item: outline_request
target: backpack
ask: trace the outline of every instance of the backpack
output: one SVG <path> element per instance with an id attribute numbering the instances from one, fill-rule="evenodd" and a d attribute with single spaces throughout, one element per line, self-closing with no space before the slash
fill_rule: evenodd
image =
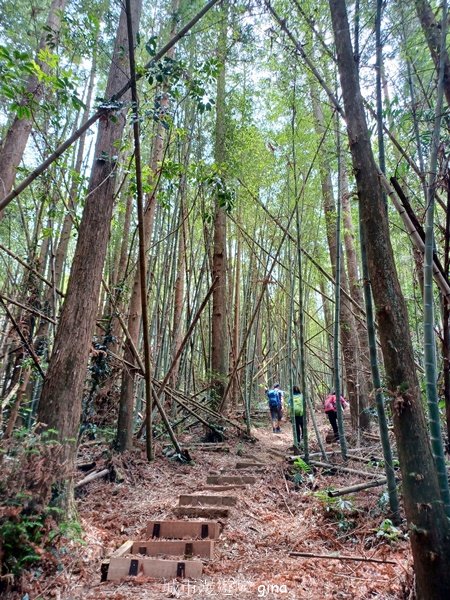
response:
<path id="1" fill-rule="evenodd" d="M 336 396 L 331 394 L 326 397 L 324 405 L 324 411 L 327 412 L 336 411 Z"/>
<path id="2" fill-rule="evenodd" d="M 272 408 L 278 407 L 280 404 L 280 392 L 274 389 L 271 389 L 267 391 L 267 394 L 269 403 L 269 407 Z"/>
<path id="3" fill-rule="evenodd" d="M 295 416 L 302 416 L 303 414 L 303 396 L 300 392 L 300 394 L 293 394 L 291 402 L 292 402 L 293 410 Z"/>

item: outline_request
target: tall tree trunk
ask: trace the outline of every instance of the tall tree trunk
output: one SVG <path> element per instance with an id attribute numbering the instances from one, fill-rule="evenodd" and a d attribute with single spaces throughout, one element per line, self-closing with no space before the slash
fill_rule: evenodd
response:
<path id="1" fill-rule="evenodd" d="M 55 316 L 57 308 L 54 301 L 55 293 L 55 289 L 60 289 L 63 278 L 63 270 L 67 255 L 74 218 L 72 211 L 74 211 L 76 206 L 79 186 L 77 175 L 81 174 L 86 136 L 86 132 L 80 138 L 77 150 L 74 168 L 74 176 L 69 190 L 68 205 L 69 209 L 64 216 L 63 222 L 56 250 L 51 258 L 53 261 L 53 276 L 51 279 L 54 287 L 47 287 L 43 302 L 43 310 L 45 314 L 50 315 L 53 306 L 53 316 Z M 35 346 L 37 354 L 43 356 L 47 353 L 49 344 L 48 340 L 49 322 L 45 320 L 41 320 L 36 337 Z M 96 53 L 95 51 L 86 96 L 86 106 L 81 119 L 83 123 L 88 117 L 91 106 L 96 72 Z"/>
<path id="2" fill-rule="evenodd" d="M 212 278 L 219 280 L 213 293 L 211 332 L 211 380 L 213 392 L 215 396 L 214 402 L 216 406 L 220 405 L 225 391 L 225 381 L 228 371 L 227 360 L 228 356 L 227 331 L 227 280 L 226 235 L 226 212 L 225 207 L 221 205 L 221 200 L 218 193 L 215 200 L 214 235 L 214 240 L 212 264 Z M 217 54 L 220 66 L 217 82 L 216 116 L 214 157 L 217 167 L 222 170 L 226 160 L 226 88 L 226 72 L 225 68 L 227 51 L 228 4 L 223 4 Z M 222 407 L 222 411 L 226 411 L 227 401 Z"/>
<path id="3" fill-rule="evenodd" d="M 386 384 L 392 400 L 392 410 L 401 470 L 405 510 L 409 525 L 416 577 L 418 598 L 430 600 L 450 598 L 450 571 L 447 566 L 450 553 L 450 528 L 444 510 L 421 401 L 419 385 L 416 374 L 406 306 L 399 284 L 389 234 L 389 226 L 376 164 L 373 156 L 352 49 L 345 0 L 329 0 L 350 145 L 359 198 L 361 223 L 366 241 L 368 263 L 386 372 Z"/>
<path id="4" fill-rule="evenodd" d="M 22 158 L 33 124 L 33 118 L 21 118 L 15 116 L 11 125 L 6 133 L 0 154 L 0 197 L 5 197 L 13 187 L 17 168 Z M 61 22 L 61 15 L 65 8 L 67 0 L 53 0 L 49 10 L 47 21 L 39 43 L 38 52 L 48 47 L 49 41 L 54 43 L 59 33 Z M 43 83 L 38 79 L 37 75 L 30 75 L 26 85 L 26 91 L 20 104 L 29 107 L 31 114 L 43 98 L 44 88 Z M 36 62 L 44 72 L 48 72 L 48 66 L 36 56 Z M 4 212 L 0 211 L 0 220 Z"/>
<path id="5" fill-rule="evenodd" d="M 70 507 L 72 497 L 70 485 L 70 471 L 74 461 L 80 419 L 83 388 L 97 309 L 103 267 L 105 259 L 114 200 L 114 185 L 117 166 L 113 156 L 117 142 L 121 139 L 126 121 L 126 111 L 120 111 L 114 120 L 105 118 L 100 121 L 90 181 L 65 300 L 51 358 L 40 401 L 38 419 L 44 426 L 57 432 L 57 438 L 62 444 L 62 451 L 58 458 L 58 468 L 52 471 L 62 497 L 59 502 Z M 120 17 L 106 91 L 106 97 L 110 98 L 127 83 L 129 70 L 126 13 L 122 10 Z M 141 9 L 141 0 L 136 0 L 133 4 L 134 31 L 136 31 Z"/>
<path id="6" fill-rule="evenodd" d="M 148 184 L 152 190 L 147 194 L 144 216 L 144 235 L 147 245 L 146 252 L 148 252 L 151 241 L 157 205 L 156 198 L 161 164 L 163 160 L 166 136 L 166 130 L 161 121 L 159 121 L 156 128 L 150 162 L 150 172 Z M 125 369 L 122 375 L 116 442 L 116 448 L 120 453 L 132 447 L 134 402 L 135 394 L 135 373 Z M 135 365 L 135 359 L 132 346 L 138 347 L 142 320 L 141 287 L 140 271 L 136 267 L 129 305 L 127 326 L 130 338 L 125 341 L 124 360 Z M 161 101 L 161 112 L 167 111 L 169 104 L 169 99 L 167 87 L 163 86 Z M 172 11 L 175 17 L 179 6 L 179 0 L 173 0 Z M 172 20 L 171 37 L 175 34 L 176 18 Z M 174 46 L 167 54 L 168 58 L 173 58 L 175 50 Z"/>
<path id="7" fill-rule="evenodd" d="M 350 294 L 360 307 L 364 307 L 364 298 L 362 290 L 362 284 L 359 275 L 358 263 L 354 240 L 355 236 L 351 211 L 346 166 L 342 157 L 341 164 L 342 174 L 341 178 L 342 204 L 344 231 L 344 242 Z M 366 408 L 369 404 L 369 383 L 371 371 L 367 333 L 367 329 L 365 324 L 361 317 L 355 318 L 355 323 L 358 334 L 359 346 L 359 363 L 360 367 L 358 373 L 358 392 L 362 406 Z"/>
<path id="8" fill-rule="evenodd" d="M 415 0 L 414 2 L 419 20 L 430 51 L 431 56 L 437 70 L 439 69 L 440 59 L 440 46 L 441 30 L 440 25 L 436 20 L 434 11 L 430 4 L 427 0 Z M 442 57 L 444 72 L 444 78 L 443 82 L 444 88 L 444 92 L 447 104 L 450 106 L 450 58 L 447 50 L 445 49 Z"/>
<path id="9" fill-rule="evenodd" d="M 348 280 L 344 265 L 342 265 L 340 282 L 341 296 L 340 327 L 341 340 L 344 359 L 347 389 L 353 428 L 367 428 L 369 424 L 369 418 L 366 409 L 368 404 L 367 395 L 359 394 L 359 378 L 360 362 L 358 357 L 360 352 L 358 336 L 354 317 L 348 299 L 342 294 L 342 290 L 348 291 Z M 322 152 L 320 162 L 320 172 L 327 237 L 333 276 L 336 277 L 336 264 L 338 249 L 336 242 L 336 208 L 330 171 L 326 155 Z M 325 128 L 324 118 L 317 94 L 312 88 L 312 99 L 316 128 L 321 136 Z"/>

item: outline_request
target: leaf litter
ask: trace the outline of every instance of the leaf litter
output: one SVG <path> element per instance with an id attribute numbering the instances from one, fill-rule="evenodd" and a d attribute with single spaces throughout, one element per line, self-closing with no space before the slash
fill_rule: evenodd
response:
<path id="1" fill-rule="evenodd" d="M 19 593 L 10 591 L 4 595 L 5 600 L 63 599 L 68 600 L 159 600 L 165 598 L 223 599 L 252 598 L 322 600 L 371 599 L 390 600 L 410 597 L 412 582 L 412 560 L 409 544 L 403 533 L 390 537 L 380 534 L 380 524 L 388 517 L 380 502 L 382 488 L 375 488 L 329 501 L 325 490 L 361 483 L 361 476 L 345 473 L 326 474 L 321 470 L 295 478 L 282 456 L 289 454 L 292 438 L 286 425 L 281 435 L 273 435 L 268 428 L 253 429 L 254 443 L 231 438 L 225 443 L 231 448 L 228 453 L 191 450 L 192 464 L 181 464 L 161 456 L 161 447 L 157 447 L 157 457 L 153 463 L 146 462 L 143 446 L 113 459 L 120 483 L 98 478 L 82 487 L 77 494 L 77 507 L 82 531 L 82 540 L 64 541 L 65 548 L 58 547 L 58 569 L 46 568 L 39 564 L 22 574 Z M 255 473 L 257 484 L 225 492 L 238 497 L 237 506 L 231 508 L 229 519 L 222 519 L 223 529 L 216 546 L 214 560 L 205 563 L 201 579 L 161 581 L 140 575 L 117 582 L 100 582 L 101 562 L 127 540 L 144 540 L 147 521 L 174 517 L 172 510 L 177 505 L 180 494 L 201 492 L 205 484 L 207 474 L 224 471 L 240 474 L 235 468 L 236 462 L 256 460 L 266 464 L 265 472 Z M 79 461 L 86 462 L 93 459 L 98 469 L 108 451 L 105 445 L 80 446 Z M 393 561 L 397 564 L 289 556 L 290 551 L 329 556 L 341 555 Z M 196 439 L 193 435 L 179 437 L 183 444 L 194 442 L 200 436 L 200 431 Z M 360 451 L 360 456 L 370 456 L 378 449 L 369 447 Z M 365 463 L 349 461 L 350 466 L 361 470 Z M 312 443 L 311 453 L 318 450 Z M 326 448 L 336 450 L 335 444 Z"/>

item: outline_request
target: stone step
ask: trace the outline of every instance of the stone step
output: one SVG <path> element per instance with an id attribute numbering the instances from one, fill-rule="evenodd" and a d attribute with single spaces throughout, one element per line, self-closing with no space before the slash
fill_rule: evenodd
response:
<path id="1" fill-rule="evenodd" d="M 238 499 L 234 496 L 216 495 L 204 495 L 184 494 L 179 496 L 179 505 L 182 506 L 235 506 Z"/>
<path id="2" fill-rule="evenodd" d="M 146 531 L 146 537 L 149 539 L 161 538 L 170 539 L 188 539 L 189 541 L 193 539 L 218 539 L 220 534 L 221 529 L 220 524 L 215 521 L 209 520 L 198 521 L 174 520 L 161 520 L 159 521 L 150 521 L 147 526 Z"/>
<path id="3" fill-rule="evenodd" d="M 237 476 L 215 475 L 209 475 L 206 482 L 207 484 L 224 485 L 236 484 L 240 485 L 245 484 L 252 484 L 256 483 L 256 477 L 250 476 Z"/>
<path id="4" fill-rule="evenodd" d="M 229 517 L 229 508 L 206 507 L 200 506 L 178 506 L 173 509 L 173 511 L 177 516 L 182 517 L 195 517 L 216 519 L 225 518 Z"/>
<path id="5" fill-rule="evenodd" d="M 188 558 L 194 556 L 209 559 L 213 559 L 214 555 L 214 548 L 215 542 L 212 540 L 197 540 L 193 541 L 175 540 L 157 540 L 153 541 L 132 541 L 131 554 L 137 554 L 147 556 L 157 557 L 162 555 L 173 556 L 178 556 Z"/>

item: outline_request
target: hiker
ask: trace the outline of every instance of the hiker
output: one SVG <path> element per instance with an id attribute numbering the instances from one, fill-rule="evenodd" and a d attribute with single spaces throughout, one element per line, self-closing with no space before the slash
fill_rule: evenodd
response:
<path id="1" fill-rule="evenodd" d="M 294 385 L 292 391 L 292 393 L 289 399 L 289 405 L 291 417 L 294 417 L 297 444 L 299 445 L 303 438 L 303 396 L 298 386 Z"/>
<path id="2" fill-rule="evenodd" d="M 283 403 L 282 405 L 283 396 L 279 383 L 275 383 L 272 388 L 268 389 L 266 388 L 265 392 L 268 399 L 269 408 L 273 427 L 273 433 L 281 433 L 280 424 L 282 419 L 282 415 Z"/>
<path id="3" fill-rule="evenodd" d="M 334 433 L 335 441 L 339 441 L 339 434 L 337 420 L 337 416 L 336 397 L 335 392 L 333 389 L 328 395 L 325 400 L 324 405 L 324 410 L 327 415 L 331 425 Z M 342 408 L 344 409 L 348 406 L 347 402 L 341 394 L 340 399 Z"/>

